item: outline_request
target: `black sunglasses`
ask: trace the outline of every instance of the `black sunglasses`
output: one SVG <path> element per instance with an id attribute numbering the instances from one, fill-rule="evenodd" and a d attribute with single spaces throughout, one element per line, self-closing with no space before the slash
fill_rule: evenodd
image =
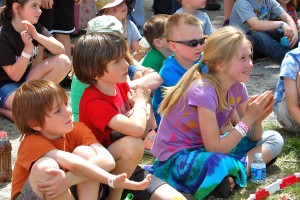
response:
<path id="1" fill-rule="evenodd" d="M 205 43 L 205 39 L 204 37 L 198 40 L 195 39 L 187 41 L 178 41 L 168 40 L 168 42 L 173 42 L 178 43 L 191 47 L 196 47 L 198 44 L 203 45 Z"/>

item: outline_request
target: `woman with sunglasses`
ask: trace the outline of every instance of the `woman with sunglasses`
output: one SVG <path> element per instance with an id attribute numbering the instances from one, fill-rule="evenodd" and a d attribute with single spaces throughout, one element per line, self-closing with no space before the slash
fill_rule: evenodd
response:
<path id="1" fill-rule="evenodd" d="M 158 111 L 163 116 L 153 145 L 152 152 L 157 158 L 154 163 L 154 175 L 164 180 L 179 191 L 194 194 L 194 199 L 202 199 L 212 193 L 223 198 L 228 198 L 236 185 L 244 188 L 247 178 L 250 174 L 250 165 L 256 152 L 261 152 L 263 160 L 268 163 L 276 158 L 281 151 L 283 144 L 283 139 L 277 131 L 262 131 L 262 121 L 272 112 L 274 97 L 271 91 L 267 91 L 260 95 L 252 97 L 248 100 L 248 93 L 244 83 L 248 81 L 252 67 L 252 45 L 240 29 L 228 25 L 218 30 L 208 37 L 201 61 L 190 69 L 175 86 L 165 91 L 165 95 Z"/>
<path id="2" fill-rule="evenodd" d="M 205 40 L 203 36 L 203 32 L 201 26 L 201 21 L 197 18 L 192 15 L 185 13 L 181 14 L 174 14 L 170 16 L 165 25 L 165 36 L 168 43 L 170 50 L 175 53 L 169 57 L 165 60 L 162 68 L 159 73 L 163 80 L 163 84 L 159 88 L 154 91 L 153 97 L 152 104 L 156 120 L 158 126 L 160 121 L 160 116 L 157 112 L 158 107 L 163 99 L 162 94 L 165 87 L 174 86 L 185 73 L 199 60 L 203 50 L 203 45 Z"/>

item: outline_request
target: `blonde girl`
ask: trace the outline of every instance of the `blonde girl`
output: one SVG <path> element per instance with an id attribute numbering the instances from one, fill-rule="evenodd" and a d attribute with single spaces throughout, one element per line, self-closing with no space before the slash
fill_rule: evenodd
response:
<path id="1" fill-rule="evenodd" d="M 272 131 L 263 132 L 261 123 L 272 111 L 274 99 L 272 92 L 268 91 L 249 99 L 246 87 L 244 83 L 248 81 L 252 67 L 252 45 L 240 29 L 227 26 L 213 33 L 207 40 L 201 61 L 190 69 L 175 86 L 166 91 L 165 97 L 159 109 L 162 118 L 152 150 L 157 159 L 154 163 L 154 175 L 166 181 L 178 190 L 187 193 L 194 194 L 195 199 L 203 199 L 212 192 L 223 198 L 228 198 L 235 185 L 243 187 L 249 174 L 249 163 L 251 163 L 256 152 L 261 152 L 266 164 L 279 155 L 283 145 L 283 140 L 279 133 Z"/>

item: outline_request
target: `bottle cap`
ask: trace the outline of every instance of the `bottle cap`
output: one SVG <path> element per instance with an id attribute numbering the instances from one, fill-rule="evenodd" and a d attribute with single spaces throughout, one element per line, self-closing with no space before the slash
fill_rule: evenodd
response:
<path id="1" fill-rule="evenodd" d="M 123 200 L 132 200 L 134 197 L 135 196 L 131 193 L 128 193 L 125 199 Z"/>
<path id="2" fill-rule="evenodd" d="M 0 138 L 7 138 L 7 132 L 5 131 L 0 131 Z"/>
<path id="3" fill-rule="evenodd" d="M 255 158 L 257 159 L 261 159 L 262 157 L 262 153 L 255 153 Z"/>
<path id="4" fill-rule="evenodd" d="M 280 43 L 285 46 L 289 46 L 289 41 L 287 36 L 283 36 L 280 40 Z"/>

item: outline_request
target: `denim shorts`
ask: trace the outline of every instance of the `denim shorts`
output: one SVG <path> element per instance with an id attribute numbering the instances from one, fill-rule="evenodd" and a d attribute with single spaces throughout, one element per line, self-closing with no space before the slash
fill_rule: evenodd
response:
<path id="1" fill-rule="evenodd" d="M 10 83 L 3 85 L 0 89 L 0 106 L 1 108 L 5 108 L 5 103 L 10 94 L 17 90 L 20 86 L 23 83 Z"/>

